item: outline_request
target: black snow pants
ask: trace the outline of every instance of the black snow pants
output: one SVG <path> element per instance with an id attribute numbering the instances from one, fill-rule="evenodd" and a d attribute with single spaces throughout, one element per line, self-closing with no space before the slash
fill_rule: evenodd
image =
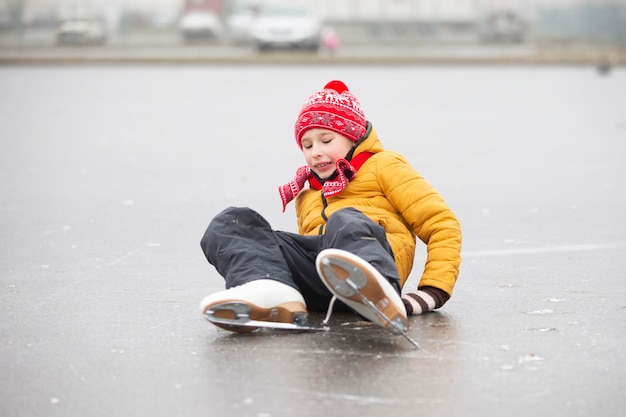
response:
<path id="1" fill-rule="evenodd" d="M 210 223 L 201 241 L 201 246 L 207 259 L 225 279 L 226 289 L 259 279 L 270 279 L 284 283 L 300 291 L 310 311 L 322 311 L 326 309 L 332 296 L 317 274 L 315 264 L 316 255 L 325 248 L 336 248 L 345 250 L 359 256 L 371 264 L 400 292 L 400 282 L 391 247 L 387 241 L 384 228 L 371 220 L 358 210 L 351 208 L 341 209 L 334 213 L 327 222 L 325 234 L 314 236 L 303 236 L 298 234 L 273 230 L 267 220 L 250 208 L 229 207 L 217 215 Z M 337 303 L 336 308 L 346 307 L 341 303 Z"/>

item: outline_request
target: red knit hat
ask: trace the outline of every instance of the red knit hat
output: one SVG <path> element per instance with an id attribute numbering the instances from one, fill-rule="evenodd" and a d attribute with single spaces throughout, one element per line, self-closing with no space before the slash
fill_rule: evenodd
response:
<path id="1" fill-rule="evenodd" d="M 302 148 L 301 141 L 303 134 L 311 128 L 325 128 L 336 132 L 356 142 L 365 134 L 367 125 L 366 118 L 358 100 L 349 91 L 346 85 L 342 81 L 334 80 L 326 84 L 322 90 L 311 95 L 301 109 L 294 127 L 296 140 L 299 147 Z"/>

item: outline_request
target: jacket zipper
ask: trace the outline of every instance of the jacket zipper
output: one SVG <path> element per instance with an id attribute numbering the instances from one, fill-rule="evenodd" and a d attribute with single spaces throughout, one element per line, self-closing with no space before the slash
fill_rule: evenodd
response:
<path id="1" fill-rule="evenodd" d="M 323 190 L 322 192 L 320 192 L 323 205 L 323 208 L 321 212 L 321 216 L 326 223 L 328 220 L 327 215 L 326 217 L 325 211 L 328 205 L 327 201 L 323 194 Z M 325 223 L 321 225 L 320 226 L 318 235 L 323 235 L 324 231 Z"/>

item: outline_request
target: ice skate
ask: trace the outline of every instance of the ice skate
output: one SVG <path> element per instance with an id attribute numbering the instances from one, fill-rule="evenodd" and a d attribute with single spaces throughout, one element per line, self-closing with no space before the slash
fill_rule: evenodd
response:
<path id="1" fill-rule="evenodd" d="M 326 249 L 319 253 L 316 260 L 316 267 L 319 275 L 326 286 L 336 297 L 365 318 L 397 335 L 401 335 L 419 349 L 419 345 L 406 334 L 409 327 L 406 311 L 400 296 L 389 282 L 371 265 L 360 257 L 340 249 Z M 332 309 L 332 301 L 329 310 L 329 316 Z"/>
<path id="2" fill-rule="evenodd" d="M 299 292 L 293 288 L 277 281 L 263 279 L 254 281 L 209 295 L 201 301 L 200 308 L 205 318 L 217 326 L 235 332 L 249 332 L 261 327 L 298 330 L 326 330 L 326 327 L 309 325 L 305 300 Z"/>

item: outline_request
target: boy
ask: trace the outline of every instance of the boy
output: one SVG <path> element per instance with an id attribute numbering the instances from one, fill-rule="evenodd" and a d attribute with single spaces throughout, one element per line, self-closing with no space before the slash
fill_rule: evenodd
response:
<path id="1" fill-rule="evenodd" d="M 210 310 L 224 319 L 220 326 L 233 331 L 254 330 L 227 325 L 238 314 L 229 302 L 243 303 L 250 319 L 291 323 L 306 316 L 308 310 L 331 310 L 336 299 L 342 302 L 337 308 L 348 307 L 375 323 L 397 334 L 404 334 L 409 327 L 407 315 L 419 314 L 441 307 L 450 297 L 457 278 L 460 264 L 461 232 L 457 219 L 440 196 L 408 163 L 400 154 L 385 150 L 371 124 L 366 119 L 359 102 L 343 82 L 334 80 L 309 97 L 299 112 L 295 125 L 295 141 L 303 153 L 306 165 L 298 169 L 293 180 L 278 189 L 284 207 L 295 198 L 298 233 L 275 231 L 265 219 L 251 209 L 231 207 L 218 214 L 210 223 L 201 242 L 206 258 L 225 279 L 227 289 L 207 296 L 201 303 L 203 314 Z M 413 266 L 416 235 L 427 245 L 428 257 L 417 290 L 400 294 Z"/>

